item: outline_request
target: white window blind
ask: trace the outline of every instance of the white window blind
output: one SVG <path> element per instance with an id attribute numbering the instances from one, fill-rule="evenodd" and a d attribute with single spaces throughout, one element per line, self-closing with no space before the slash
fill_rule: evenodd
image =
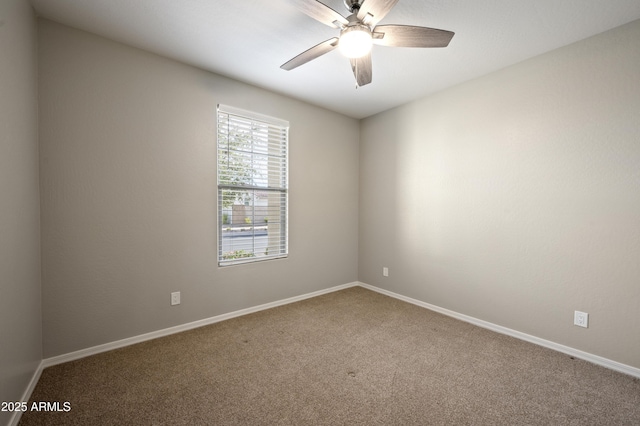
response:
<path id="1" fill-rule="evenodd" d="M 218 184 L 218 262 L 221 266 L 286 257 L 288 253 L 287 218 L 288 204 L 288 122 L 283 120 L 224 105 L 218 105 L 217 134 L 218 145 L 217 156 Z"/>

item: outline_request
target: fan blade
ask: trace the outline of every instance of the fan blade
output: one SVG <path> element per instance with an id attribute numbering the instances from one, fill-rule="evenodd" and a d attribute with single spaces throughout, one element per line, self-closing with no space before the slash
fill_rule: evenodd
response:
<path id="1" fill-rule="evenodd" d="M 425 47 L 423 48 L 447 47 L 455 33 L 448 31 L 423 27 L 399 25 L 382 25 L 374 28 L 373 35 L 373 43 L 384 46 L 401 47 Z"/>
<path id="2" fill-rule="evenodd" d="M 321 2 L 314 0 L 294 0 L 300 10 L 307 15 L 326 25 L 336 28 L 341 28 L 345 26 L 349 23 L 348 20 L 339 13 Z"/>
<path id="3" fill-rule="evenodd" d="M 363 21 L 369 26 L 373 26 L 383 19 L 396 4 L 399 0 L 363 0 L 357 14 L 357 18 Z"/>
<path id="4" fill-rule="evenodd" d="M 372 82 L 372 69 L 371 52 L 359 58 L 351 58 L 350 61 L 353 72 L 358 86 L 363 86 Z"/>
<path id="5" fill-rule="evenodd" d="M 335 49 L 338 45 L 339 38 L 334 37 L 319 44 L 309 49 L 295 57 L 279 67 L 286 70 L 291 70 L 295 68 L 321 56 Z"/>

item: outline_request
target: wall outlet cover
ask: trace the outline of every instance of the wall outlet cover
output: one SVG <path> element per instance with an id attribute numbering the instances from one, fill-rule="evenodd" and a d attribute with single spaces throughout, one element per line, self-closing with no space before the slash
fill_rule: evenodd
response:
<path id="1" fill-rule="evenodd" d="M 588 313 L 578 311 L 574 311 L 574 325 L 586 328 L 588 328 Z"/>

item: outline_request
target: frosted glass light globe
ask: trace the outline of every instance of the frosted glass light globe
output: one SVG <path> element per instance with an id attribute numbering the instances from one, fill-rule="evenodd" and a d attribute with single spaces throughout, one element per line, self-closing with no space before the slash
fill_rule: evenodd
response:
<path id="1" fill-rule="evenodd" d="M 344 29 L 341 34 L 338 47 L 343 55 L 349 58 L 358 58 L 363 56 L 370 52 L 372 47 L 372 38 L 370 29 L 364 25 L 352 25 L 354 26 L 349 26 Z"/>

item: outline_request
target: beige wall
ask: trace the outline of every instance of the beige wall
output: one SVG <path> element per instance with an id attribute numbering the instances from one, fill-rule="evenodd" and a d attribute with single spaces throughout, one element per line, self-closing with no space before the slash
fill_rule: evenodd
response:
<path id="1" fill-rule="evenodd" d="M 49 357 L 350 282 L 357 280 L 358 149 L 359 125 L 356 120 L 42 19 L 39 24 L 41 174 L 44 356 Z M 290 154 L 289 259 L 218 269 L 216 261 L 216 106 L 219 102 L 290 121 Z M 169 304 L 171 291 L 182 291 L 182 305 L 173 307 Z"/>
<path id="2" fill-rule="evenodd" d="M 27 2 L 20 0 L 3 0 L 0 4 L 0 401 L 15 401 L 21 398 L 42 357 L 40 303 L 40 254 L 39 231 L 38 163 L 37 117 L 37 68 L 36 23 L 33 11 Z M 0 424 L 8 423 L 11 413 L 0 412 Z"/>
<path id="3" fill-rule="evenodd" d="M 359 275 L 360 281 L 451 310 L 640 368 L 640 178 L 640 20 L 622 27 L 364 120 L 361 125 Z M 589 329 L 572 326 L 574 309 L 590 313 Z M 382 277 L 382 266 L 390 267 L 390 277 Z"/>

